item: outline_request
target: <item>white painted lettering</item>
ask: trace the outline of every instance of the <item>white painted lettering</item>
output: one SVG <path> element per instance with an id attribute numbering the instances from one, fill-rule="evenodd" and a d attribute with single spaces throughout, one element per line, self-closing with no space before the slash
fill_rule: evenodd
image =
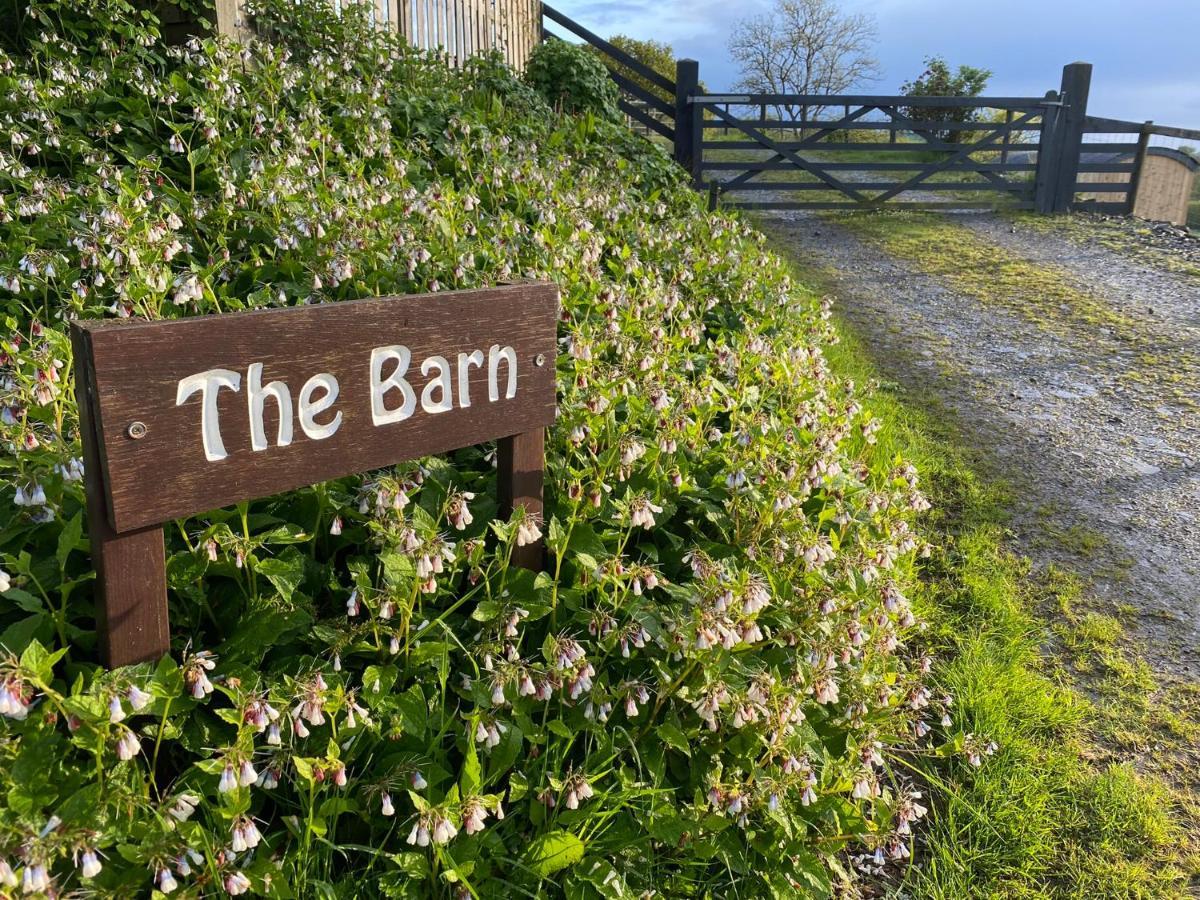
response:
<path id="1" fill-rule="evenodd" d="M 251 444 L 252 451 L 265 451 L 269 445 L 266 438 L 264 418 L 264 405 L 267 397 L 273 397 L 277 403 L 279 418 L 276 443 L 280 447 L 291 444 L 293 431 L 293 408 L 291 394 L 286 384 L 279 381 L 272 381 L 264 387 L 262 382 L 263 363 L 253 363 L 247 369 L 247 396 L 249 412 Z"/>
<path id="2" fill-rule="evenodd" d="M 404 378 L 411 360 L 411 352 L 408 347 L 401 345 L 391 345 L 374 348 L 371 353 L 370 378 L 372 422 L 375 426 L 402 421 L 413 414 L 416 404 L 416 397 L 412 388 Z M 394 409 L 388 409 L 384 401 L 385 394 L 394 389 L 400 389 L 403 399 L 402 404 Z M 393 371 L 385 380 L 382 375 L 383 368 L 386 363 L 393 360 L 397 363 Z"/>
<path id="3" fill-rule="evenodd" d="M 310 378 L 302 387 L 299 397 L 299 416 L 302 429 L 307 437 L 314 440 L 321 440 L 332 436 L 338 429 L 342 421 L 342 412 L 338 411 L 328 423 L 323 425 L 316 422 L 316 416 L 328 409 L 337 401 L 340 388 L 336 377 L 330 373 L 321 373 Z M 319 391 L 323 393 L 314 400 L 312 396 Z"/>
<path id="4" fill-rule="evenodd" d="M 424 360 L 421 367 L 422 375 L 429 376 L 433 368 L 438 370 L 436 377 L 431 378 L 422 390 L 421 399 L 422 409 L 426 412 L 433 414 L 451 411 L 453 407 L 450 364 L 444 357 L 435 355 Z M 440 393 L 440 399 L 435 401 L 434 396 L 435 392 Z"/>
<path id="5" fill-rule="evenodd" d="M 201 419 L 202 441 L 206 459 L 212 461 L 224 459 L 227 455 L 219 430 L 217 398 L 220 387 L 228 388 L 236 392 L 240 390 L 241 377 L 239 373 L 226 369 L 212 369 L 181 379 L 178 383 L 177 389 L 176 406 L 180 406 L 196 392 L 202 392 L 202 414 Z"/>
<path id="6" fill-rule="evenodd" d="M 471 366 L 482 367 L 485 358 L 481 350 L 476 349 L 469 354 L 460 352 L 457 357 L 458 401 L 461 408 L 471 407 L 469 379 L 469 370 Z"/>
<path id="7" fill-rule="evenodd" d="M 507 362 L 507 382 L 505 394 L 505 399 L 510 399 L 515 396 L 517 388 L 517 359 L 515 349 L 510 346 L 501 347 L 495 344 L 490 347 L 488 357 L 488 389 L 490 402 L 495 402 L 499 399 L 498 378 L 498 369 L 501 361 Z"/>

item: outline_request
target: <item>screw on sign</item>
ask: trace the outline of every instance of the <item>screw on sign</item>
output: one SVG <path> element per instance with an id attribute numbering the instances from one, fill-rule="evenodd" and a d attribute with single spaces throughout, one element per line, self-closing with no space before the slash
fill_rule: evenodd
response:
<path id="1" fill-rule="evenodd" d="M 113 666 L 157 658 L 169 650 L 163 522 L 420 457 L 497 439 L 501 513 L 520 507 L 540 517 L 544 471 L 544 430 L 555 416 L 554 359 L 558 294 L 553 284 L 531 283 L 480 290 L 359 300 L 342 303 L 164 321 L 81 321 L 72 324 L 86 479 L 89 531 L 97 577 L 98 622 L 103 659 Z M 515 564 L 540 569 L 545 550 L 538 543 L 514 549 Z"/>

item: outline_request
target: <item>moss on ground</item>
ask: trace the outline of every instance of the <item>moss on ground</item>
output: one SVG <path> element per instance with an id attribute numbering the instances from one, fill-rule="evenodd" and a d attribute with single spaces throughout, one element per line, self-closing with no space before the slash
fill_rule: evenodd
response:
<path id="1" fill-rule="evenodd" d="M 1133 260 L 1146 263 L 1156 268 L 1200 279 L 1200 263 L 1174 253 L 1152 241 L 1153 231 L 1147 223 L 1137 219 L 1107 219 L 1084 214 L 1050 217 L 1022 211 L 1008 213 L 1023 228 L 1059 235 L 1079 245 L 1098 244 Z M 1200 200 L 1191 204 L 1195 209 L 1193 229 L 1200 229 Z M 1200 180 L 1196 189 L 1200 193 Z"/>
<path id="2" fill-rule="evenodd" d="M 1162 401 L 1188 409 L 1200 408 L 1200 360 L 1192 347 L 1180 343 L 1176 334 L 1116 308 L 1102 295 L 1079 287 L 1078 279 L 1058 267 L 1028 260 L 939 214 L 887 212 L 839 216 L 836 224 L 923 273 L 940 278 L 955 291 L 1019 317 L 1072 346 L 1086 345 L 1098 363 L 1108 366 L 1118 379 L 1133 387 L 1144 386 L 1153 389 Z"/>

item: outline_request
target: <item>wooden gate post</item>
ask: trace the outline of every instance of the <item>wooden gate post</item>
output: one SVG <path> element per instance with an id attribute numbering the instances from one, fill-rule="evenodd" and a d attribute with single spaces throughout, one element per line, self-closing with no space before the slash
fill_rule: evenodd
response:
<path id="1" fill-rule="evenodd" d="M 159 659 L 170 650 L 164 532 L 158 524 L 118 534 L 111 525 L 103 480 L 102 441 L 98 426 L 95 382 L 88 334 L 73 328 L 72 335 L 76 391 L 84 465 L 90 554 L 96 574 L 96 616 L 100 658 L 106 666 L 115 667 Z"/>
<path id="2" fill-rule="evenodd" d="M 1059 141 L 1058 136 L 1062 106 L 1058 93 L 1052 90 L 1046 93 L 1042 108 L 1043 110 L 1036 162 L 1034 207 L 1036 212 L 1042 214 L 1053 213 L 1056 188 L 1055 180 L 1058 168 Z"/>
<path id="3" fill-rule="evenodd" d="M 1086 112 L 1092 69 L 1092 64 L 1077 62 L 1064 66 L 1060 95 L 1063 104 L 1058 122 L 1057 137 L 1060 143 L 1057 158 L 1057 170 L 1054 177 L 1054 192 L 1052 213 L 1068 213 L 1073 204 L 1079 169 Z"/>
<path id="4" fill-rule="evenodd" d="M 498 496 L 501 517 L 506 519 L 516 507 L 523 507 L 527 515 L 533 517 L 543 529 L 544 439 L 544 428 L 501 439 L 497 444 Z M 543 567 L 545 554 L 544 540 L 512 548 L 512 564 L 539 572 Z"/>
<path id="5" fill-rule="evenodd" d="M 696 133 L 702 131 L 696 124 L 702 124 L 703 110 L 689 101 L 699 91 L 698 62 L 692 59 L 678 59 L 676 63 L 676 85 L 674 131 L 674 159 L 693 175 L 694 180 L 698 185 L 700 178 L 701 149 Z"/>

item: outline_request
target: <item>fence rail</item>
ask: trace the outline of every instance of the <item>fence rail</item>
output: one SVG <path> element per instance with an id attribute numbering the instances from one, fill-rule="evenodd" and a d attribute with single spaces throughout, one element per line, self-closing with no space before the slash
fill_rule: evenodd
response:
<path id="1" fill-rule="evenodd" d="M 1102 213 L 1132 215 L 1137 211 L 1149 218 L 1168 217 L 1169 210 L 1155 197 L 1143 193 L 1147 186 L 1145 175 L 1155 156 L 1175 158 L 1184 165 L 1188 165 L 1187 157 L 1176 149 L 1152 146 L 1154 138 L 1200 141 L 1200 130 L 1158 125 L 1152 122 L 1138 122 L 1089 115 L 1084 118 L 1084 137 L 1075 189 L 1074 207 Z M 1113 141 L 1113 137 L 1136 136 L 1137 140 Z M 1200 167 L 1200 160 L 1193 167 Z"/>

